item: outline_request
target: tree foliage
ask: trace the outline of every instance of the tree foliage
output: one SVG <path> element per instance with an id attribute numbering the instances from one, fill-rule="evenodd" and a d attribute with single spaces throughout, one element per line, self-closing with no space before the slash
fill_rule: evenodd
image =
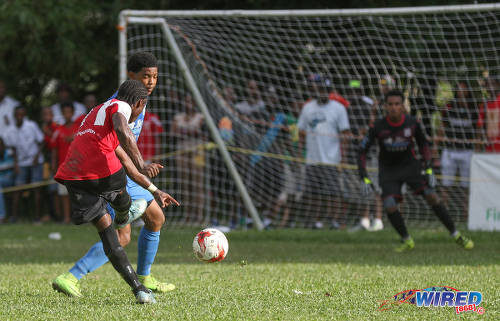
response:
<path id="1" fill-rule="evenodd" d="M 342 0 L 333 2 L 324 0 L 310 2 L 287 0 L 245 0 L 241 1 L 215 0 L 160 0 L 154 1 L 132 0 L 112 0 L 104 1 L 82 0 L 45 0 L 41 1 L 25 0 L 3 0 L 0 4 L 0 19 L 2 23 L 0 33 L 0 77 L 6 80 L 10 95 L 23 102 L 29 109 L 32 115 L 36 116 L 43 104 L 47 104 L 53 101 L 43 100 L 42 91 L 53 78 L 69 84 L 75 89 L 75 99 L 81 99 L 86 92 L 94 92 L 100 100 L 107 98 L 117 86 L 118 72 L 118 37 L 116 28 L 119 11 L 127 8 L 140 9 L 272 9 L 380 7 L 460 3 L 470 3 L 470 1 L 445 1 L 439 0 L 427 1 L 377 0 Z"/>

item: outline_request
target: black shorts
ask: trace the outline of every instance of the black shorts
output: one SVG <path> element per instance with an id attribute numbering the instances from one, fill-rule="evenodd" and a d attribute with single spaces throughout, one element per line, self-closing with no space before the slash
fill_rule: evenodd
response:
<path id="1" fill-rule="evenodd" d="M 72 209 L 71 218 L 74 224 L 79 225 L 97 220 L 107 213 L 106 204 L 109 202 L 112 207 L 119 209 L 130 206 L 131 199 L 126 189 L 126 175 L 123 168 L 116 173 L 104 178 L 92 180 L 65 180 L 61 182 L 67 187 L 71 203 Z"/>
<path id="2" fill-rule="evenodd" d="M 340 179 L 339 172 L 336 166 L 320 165 L 307 165 L 306 170 L 306 186 L 305 190 L 307 194 L 318 195 L 341 196 Z"/>
<path id="3" fill-rule="evenodd" d="M 399 201 L 403 198 L 401 193 L 402 185 L 405 183 L 413 190 L 415 194 L 422 194 L 428 187 L 427 181 L 422 173 L 422 169 L 420 163 L 417 161 L 401 166 L 396 166 L 388 168 L 380 167 L 379 176 L 379 184 L 382 190 L 382 199 L 392 196 Z"/>

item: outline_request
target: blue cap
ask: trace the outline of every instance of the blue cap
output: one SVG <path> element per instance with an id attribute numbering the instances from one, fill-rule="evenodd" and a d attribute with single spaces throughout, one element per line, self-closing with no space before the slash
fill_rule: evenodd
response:
<path id="1" fill-rule="evenodd" d="M 310 74 L 308 77 L 308 81 L 311 82 L 319 84 L 321 84 L 327 87 L 331 86 L 331 81 L 320 74 L 319 74 L 313 73 L 315 74 Z"/>

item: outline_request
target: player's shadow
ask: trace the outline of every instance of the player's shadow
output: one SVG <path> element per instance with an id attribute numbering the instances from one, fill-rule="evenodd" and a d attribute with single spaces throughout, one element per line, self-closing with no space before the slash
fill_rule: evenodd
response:
<path id="1" fill-rule="evenodd" d="M 473 251 L 466 251 L 454 243 L 444 230 L 411 230 L 416 243 L 415 249 L 407 253 L 396 253 L 391 250 L 398 244 L 396 233 L 387 227 L 384 231 L 375 233 L 363 232 L 352 233 L 326 230 L 317 231 L 292 229 L 293 230 L 247 231 L 236 231 L 226 234 L 229 241 L 229 253 L 223 264 L 251 264 L 312 263 L 327 264 L 332 263 L 392 266 L 461 265 L 491 265 L 500 263 L 500 253 L 497 246 L 500 242 L 500 232 L 484 232 L 466 233 L 474 239 L 476 246 Z M 47 225 L 40 226 L 26 225 L 0 225 L 0 264 L 55 263 L 64 263 L 71 264 L 83 256 L 94 243 L 99 240 L 95 229 L 90 226 L 79 227 L 75 226 Z M 161 241 L 154 264 L 201 264 L 192 254 L 192 240 L 197 230 L 175 229 L 163 229 L 161 235 Z M 137 237 L 140 229 L 133 229 L 132 240 L 126 249 L 131 262 L 135 264 L 137 257 Z M 62 235 L 60 240 L 49 239 L 48 235 L 56 230 Z"/>

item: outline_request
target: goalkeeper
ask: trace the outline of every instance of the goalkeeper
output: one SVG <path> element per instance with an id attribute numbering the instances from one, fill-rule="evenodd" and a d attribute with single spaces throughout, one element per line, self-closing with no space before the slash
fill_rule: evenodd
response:
<path id="1" fill-rule="evenodd" d="M 373 143 L 377 140 L 379 147 L 379 180 L 382 191 L 383 206 L 388 215 L 388 219 L 401 237 L 402 244 L 395 249 L 396 252 L 403 252 L 414 248 L 414 242 L 408 232 L 404 221 L 399 209 L 398 203 L 402 200 L 401 189 L 404 182 L 413 189 L 415 193 L 423 195 L 427 202 L 458 244 L 466 249 L 473 249 L 473 241 L 461 235 L 455 228 L 446 208 L 441 202 L 434 190 L 436 180 L 431 165 L 431 156 L 429 144 L 419 122 L 412 116 L 405 113 L 403 104 L 404 96 L 400 90 L 391 90 L 385 96 L 386 117 L 377 120 L 360 143 L 358 155 L 358 167 L 361 180 L 361 193 L 366 196 L 374 190 L 373 185 L 366 171 L 366 156 Z M 424 168 L 423 173 L 421 163 L 415 156 L 415 141 L 423 158 Z"/>

